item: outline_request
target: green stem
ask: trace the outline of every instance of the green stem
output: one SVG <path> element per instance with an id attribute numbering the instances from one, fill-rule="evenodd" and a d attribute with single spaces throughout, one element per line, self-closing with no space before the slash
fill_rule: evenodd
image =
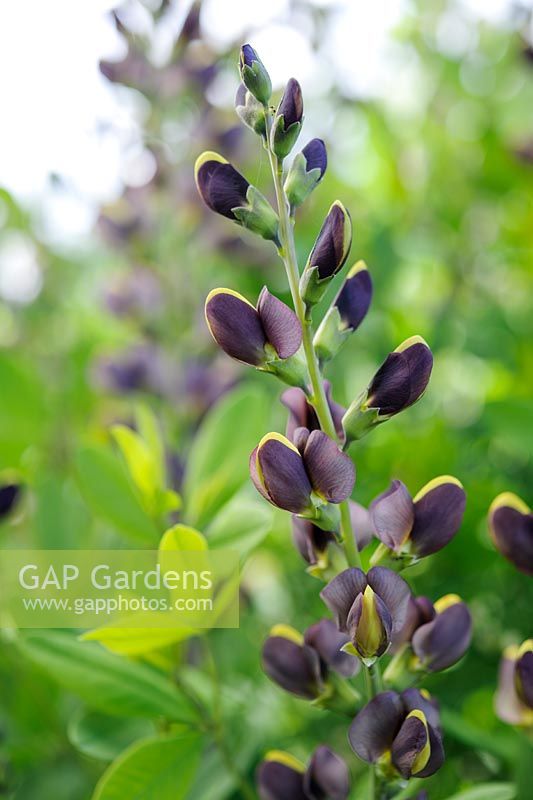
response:
<path id="1" fill-rule="evenodd" d="M 367 696 L 367 700 L 369 701 L 382 691 L 382 682 L 380 669 L 377 662 L 371 666 L 365 668 L 365 680 Z M 381 783 L 374 764 L 370 764 L 369 769 L 368 800 L 379 800 L 380 796 Z"/>
<path id="2" fill-rule="evenodd" d="M 313 344 L 313 328 L 312 321 L 306 310 L 306 306 L 300 294 L 299 287 L 300 276 L 295 246 L 293 229 L 290 214 L 290 207 L 283 188 L 283 170 L 282 163 L 272 151 L 268 143 L 271 124 L 270 116 L 267 112 L 267 139 L 266 146 L 274 183 L 280 227 L 280 243 L 279 254 L 284 263 L 294 306 L 295 312 L 302 326 L 302 341 L 311 383 L 311 395 L 309 399 L 316 411 L 321 428 L 332 440 L 337 441 L 337 434 L 324 388 L 319 362 Z M 341 517 L 341 532 L 344 550 L 349 566 L 362 567 L 361 560 L 351 522 L 348 502 L 344 501 L 339 506 Z"/>

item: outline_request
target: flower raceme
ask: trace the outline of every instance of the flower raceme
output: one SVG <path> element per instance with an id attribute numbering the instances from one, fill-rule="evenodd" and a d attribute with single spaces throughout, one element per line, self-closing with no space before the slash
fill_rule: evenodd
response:
<path id="1" fill-rule="evenodd" d="M 427 387 L 433 366 L 433 357 L 430 349 L 422 337 L 417 335 L 407 339 L 388 355 L 386 359 L 374 376 L 368 388 L 350 406 L 343 420 L 347 442 L 361 438 L 373 427 L 389 419 L 418 401 Z"/>
<path id="2" fill-rule="evenodd" d="M 329 504 L 337 504 L 347 499 L 351 493 L 355 482 L 355 468 L 350 458 L 340 450 L 336 443 L 320 430 L 311 431 L 300 427 L 295 433 L 295 443 L 278 433 L 267 433 L 250 455 L 250 472 L 253 483 L 262 496 L 277 507 L 313 520 L 320 527 L 326 530 L 336 530 L 338 518 Z"/>
<path id="3" fill-rule="evenodd" d="M 354 676 L 359 670 L 359 661 L 353 656 L 340 650 L 348 642 L 348 638 L 338 631 L 332 620 L 323 619 L 307 629 L 303 636 L 293 628 L 287 625 L 277 625 L 273 627 L 263 646 L 262 655 L 262 666 L 266 674 L 283 689 L 299 697 L 310 700 L 316 700 L 329 694 L 327 681 L 330 669 L 345 678 Z"/>
<path id="4" fill-rule="evenodd" d="M 340 201 L 335 201 L 330 208 L 319 233 L 308 259 L 300 281 L 300 293 L 308 307 L 317 303 L 323 295 L 332 279 L 343 267 L 348 257 L 352 240 L 352 226 L 351 217 Z"/>
<path id="5" fill-rule="evenodd" d="M 232 290 L 221 288 L 212 290 L 207 297 L 205 305 L 205 315 L 208 327 L 217 344 L 232 358 L 262 370 L 274 373 L 287 382 L 305 386 L 307 381 L 307 373 L 303 365 L 295 355 L 300 347 L 302 339 L 301 324 L 293 311 L 272 294 L 264 287 L 260 294 L 255 308 L 245 297 Z"/>
<path id="6" fill-rule="evenodd" d="M 283 751 L 270 751 L 257 770 L 257 783 L 260 800 L 347 800 L 350 790 L 350 781 L 348 769 L 342 758 L 324 745 L 320 745 L 314 752 L 307 767 L 291 755 Z"/>
<path id="7" fill-rule="evenodd" d="M 527 640 L 520 646 L 513 645 L 505 649 L 500 666 L 498 690 L 495 701 L 496 711 L 499 717 L 507 723 L 533 729 L 533 640 Z"/>
<path id="8" fill-rule="evenodd" d="M 406 486 L 399 480 L 393 480 L 389 488 L 375 499 L 370 506 L 370 513 L 375 534 L 382 541 L 382 546 L 375 552 L 372 563 L 379 563 L 379 559 L 391 557 L 401 559 L 408 564 L 420 558 L 437 552 L 450 542 L 457 532 L 462 522 L 466 501 L 466 496 L 461 483 L 453 476 L 441 476 L 432 480 L 421 489 L 413 500 Z"/>
<path id="9" fill-rule="evenodd" d="M 439 769 L 444 760 L 444 755 L 437 704 L 423 690 L 409 689 L 399 694 L 392 691 L 383 692 L 372 699 L 356 716 L 350 728 L 349 735 L 350 744 L 355 753 L 364 761 L 376 764 L 380 772 L 388 779 L 398 775 L 405 779 L 412 777 L 429 777 Z"/>
<path id="10" fill-rule="evenodd" d="M 338 629 L 349 636 L 350 642 L 346 650 L 355 654 L 366 664 L 370 665 L 388 650 L 394 635 L 402 629 L 406 621 L 409 601 L 411 594 L 408 584 L 397 574 L 383 567 L 372 567 L 366 575 L 360 568 L 352 568 L 345 570 L 338 575 L 321 591 L 320 596 L 334 615 Z"/>
<path id="11" fill-rule="evenodd" d="M 304 202 L 322 179 L 327 167 L 327 153 L 324 141 L 318 138 L 314 138 L 295 157 L 287 175 L 284 185 L 284 190 L 291 209 L 298 207 Z"/>
<path id="12" fill-rule="evenodd" d="M 496 547 L 506 559 L 513 563 L 516 568 L 528 575 L 533 575 L 533 515 L 529 507 L 516 494 L 505 492 L 496 497 L 489 510 L 488 520 L 490 533 Z"/>
<path id="13" fill-rule="evenodd" d="M 206 205 L 212 210 L 231 220 L 268 240 L 278 243 L 278 218 L 268 201 L 257 188 L 251 185 L 229 162 L 216 152 L 206 151 L 197 158 L 195 166 L 195 178 L 198 190 Z"/>
<path id="14" fill-rule="evenodd" d="M 371 302 L 373 290 L 372 281 L 366 265 L 363 261 L 358 261 L 351 269 L 339 292 L 318 328 L 313 341 L 316 352 L 321 362 L 330 360 L 354 331 L 358 329 L 367 314 Z"/>

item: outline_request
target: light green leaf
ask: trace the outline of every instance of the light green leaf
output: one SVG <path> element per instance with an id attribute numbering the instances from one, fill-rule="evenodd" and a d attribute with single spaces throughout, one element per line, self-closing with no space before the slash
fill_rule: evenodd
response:
<path id="1" fill-rule="evenodd" d="M 78 452 L 76 458 L 77 476 L 81 492 L 93 512 L 110 523 L 120 531 L 131 538 L 145 542 L 154 543 L 157 539 L 157 529 L 141 506 L 133 490 L 122 464 L 109 450 L 101 447 L 86 447 Z"/>
<path id="2" fill-rule="evenodd" d="M 116 425 L 111 428 L 111 433 L 123 456 L 132 479 L 141 494 L 148 511 L 153 512 L 156 494 L 162 485 L 162 478 L 159 467 L 148 446 L 138 434 L 125 425 Z"/>
<path id="3" fill-rule="evenodd" d="M 70 720 L 68 728 L 68 736 L 70 741 L 78 751 L 92 758 L 104 761 L 110 761 L 117 757 L 123 750 L 138 739 L 148 737 L 155 733 L 154 726 L 150 721 L 142 719 L 137 720 L 119 718 L 83 709 Z"/>
<path id="4" fill-rule="evenodd" d="M 157 472 L 157 484 L 162 487 L 166 484 L 165 475 L 166 471 L 165 466 L 165 454 L 164 445 L 159 425 L 155 416 L 149 407 L 143 404 L 139 404 L 136 409 L 136 418 L 137 428 L 141 437 L 146 444 L 152 456 Z"/>
<path id="5" fill-rule="evenodd" d="M 114 625 L 97 628 L 83 634 L 82 640 L 99 642 L 110 651 L 125 656 L 140 656 L 185 640 L 199 633 L 196 629 L 185 627 L 174 628 L 164 627 L 133 627 L 139 624 L 138 615 L 131 614 L 127 617 L 120 618 Z M 155 612 L 147 612 L 153 621 Z"/>
<path id="6" fill-rule="evenodd" d="M 267 397 L 258 387 L 245 386 L 225 397 L 206 417 L 195 439 L 188 458 L 184 490 L 187 519 L 199 527 L 203 527 L 248 478 L 248 461 L 250 453 L 257 444 L 264 432 L 264 422 L 268 414 Z"/>
<path id="7" fill-rule="evenodd" d="M 174 735 L 155 737 L 138 742 L 129 748 L 109 767 L 100 780 L 95 790 L 92 800 L 160 800 L 182 800 L 186 795 L 193 780 L 198 765 L 203 742 L 199 736 L 187 734 Z"/>
<path id="8" fill-rule="evenodd" d="M 70 634 L 47 631 L 20 636 L 16 644 L 25 656 L 40 667 L 65 688 L 81 697 L 89 706 L 112 715 L 148 717 L 163 716 L 169 719 L 184 722 L 194 721 L 194 713 L 189 704 L 170 680 L 149 666 L 114 655 L 97 644 L 77 640 Z"/>
<path id="9" fill-rule="evenodd" d="M 272 525 L 273 511 L 269 505 L 258 499 L 247 497 L 243 493 L 239 493 L 222 508 L 206 531 L 209 544 L 211 548 L 231 548 L 237 550 L 243 558 L 262 542 Z"/>
<path id="10" fill-rule="evenodd" d="M 473 788 L 462 791 L 448 798 L 448 800 L 513 800 L 516 796 L 516 790 L 513 784 L 509 783 L 486 783 L 484 784 L 479 784 Z"/>
<path id="11" fill-rule="evenodd" d="M 159 546 L 159 551 L 177 551 L 181 550 L 188 551 L 206 551 L 209 547 L 206 539 L 200 532 L 193 528 L 182 524 L 177 524 L 165 532 L 162 537 Z"/>

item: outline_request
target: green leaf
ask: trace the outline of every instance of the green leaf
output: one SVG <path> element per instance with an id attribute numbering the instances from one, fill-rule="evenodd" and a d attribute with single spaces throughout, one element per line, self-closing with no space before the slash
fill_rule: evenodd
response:
<path id="1" fill-rule="evenodd" d="M 162 478 L 159 467 L 148 446 L 138 434 L 125 425 L 116 425 L 111 428 L 111 433 L 123 456 L 132 479 L 144 499 L 147 510 L 153 513 L 156 494 L 162 487 Z"/>
<path id="2" fill-rule="evenodd" d="M 22 364 L 20 354 L 12 358 L 2 353 L 0 359 L 0 468 L 13 467 L 20 461 L 20 457 L 29 446 L 38 446 L 49 433 L 50 415 L 46 413 L 44 388 L 38 380 L 35 365 L 31 369 Z"/>
<path id="3" fill-rule="evenodd" d="M 77 476 L 81 492 L 93 512 L 110 523 L 120 531 L 133 539 L 152 544 L 157 540 L 157 529 L 141 506 L 133 490 L 127 475 L 120 461 L 107 449 L 100 447 L 86 447 L 78 452 L 76 458 Z"/>
<path id="4" fill-rule="evenodd" d="M 448 798 L 448 800 L 513 800 L 516 796 L 516 791 L 514 785 L 510 783 L 486 783 L 484 784 L 479 784 L 473 788 L 462 791 Z"/>
<path id="5" fill-rule="evenodd" d="M 166 482 L 165 477 L 166 472 L 165 465 L 165 451 L 160 429 L 157 419 L 149 407 L 143 404 L 139 404 L 136 409 L 136 420 L 137 428 L 141 437 L 146 444 L 152 456 L 157 472 L 159 486 L 164 487 Z"/>
<path id="6" fill-rule="evenodd" d="M 176 524 L 165 532 L 162 537 L 159 546 L 159 551 L 206 551 L 209 547 L 206 539 L 200 532 L 193 528 L 182 524 Z"/>
<path id="7" fill-rule="evenodd" d="M 229 548 L 237 550 L 243 558 L 259 545 L 272 527 L 273 511 L 271 507 L 259 499 L 252 498 L 239 493 L 222 508 L 206 531 L 209 544 L 211 548 Z"/>
<path id="8" fill-rule="evenodd" d="M 139 616 L 142 612 L 118 619 L 114 625 L 104 626 L 85 632 L 81 638 L 85 641 L 95 641 L 99 642 L 110 651 L 121 655 L 138 656 L 146 654 L 203 633 L 195 629 L 186 627 L 173 628 L 165 627 L 133 627 L 139 624 Z M 146 612 L 154 620 L 154 612 Z"/>
<path id="9" fill-rule="evenodd" d="M 225 397 L 206 417 L 193 443 L 187 463 L 184 491 L 187 512 L 186 517 L 193 524 L 201 528 L 213 517 L 216 512 L 237 490 L 248 478 L 248 461 L 250 453 L 257 444 L 264 432 L 264 422 L 268 414 L 267 397 L 258 387 L 245 386 Z"/>
<path id="10" fill-rule="evenodd" d="M 182 800 L 186 795 L 192 782 L 198 765 L 202 747 L 202 740 L 198 735 L 178 734 L 150 738 L 137 743 L 129 748 L 109 767 L 100 780 L 95 790 L 92 800 L 171 800 Z"/>
<path id="11" fill-rule="evenodd" d="M 153 724 L 147 720 L 123 719 L 96 712 L 83 709 L 71 719 L 68 728 L 68 736 L 70 741 L 78 751 L 92 758 L 104 761 L 110 761 L 117 757 L 123 750 L 138 739 L 150 736 L 155 733 Z"/>
<path id="12" fill-rule="evenodd" d="M 25 656 L 40 667 L 65 688 L 81 697 L 89 706 L 112 715 L 150 717 L 162 716 L 176 721 L 187 722 L 194 721 L 194 714 L 189 704 L 170 680 L 149 666 L 114 655 L 97 644 L 79 641 L 70 634 L 55 632 L 33 633 L 21 636 L 16 644 Z"/>

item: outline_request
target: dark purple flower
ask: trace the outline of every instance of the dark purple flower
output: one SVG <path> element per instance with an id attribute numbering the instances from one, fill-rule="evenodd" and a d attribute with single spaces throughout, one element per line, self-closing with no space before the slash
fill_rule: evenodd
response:
<path id="1" fill-rule="evenodd" d="M 284 188 L 290 205 L 293 209 L 302 204 L 322 179 L 327 167 L 327 152 L 323 140 L 317 138 L 310 141 L 295 157 L 286 178 Z"/>
<path id="2" fill-rule="evenodd" d="M 514 564 L 516 568 L 528 575 L 533 575 L 533 515 L 527 505 L 516 495 L 508 491 L 499 495 L 493 502 L 489 510 L 489 529 L 495 545 L 504 557 Z"/>
<path id="3" fill-rule="evenodd" d="M 354 651 L 360 658 L 369 663 L 385 653 L 390 646 L 393 635 L 400 631 L 405 623 L 411 594 L 408 585 L 399 575 L 383 567 L 373 567 L 367 575 L 359 568 L 350 568 L 340 573 L 323 589 L 320 595 L 334 616 L 339 630 L 348 635 Z"/>
<path id="4" fill-rule="evenodd" d="M 360 325 L 367 313 L 371 302 L 373 289 L 370 274 L 364 262 L 359 260 L 351 269 L 334 302 L 334 306 L 338 309 L 341 320 L 343 330 L 355 331 Z"/>
<path id="5" fill-rule="evenodd" d="M 462 485 L 456 478 L 449 476 L 441 476 L 432 480 L 421 489 L 413 500 L 404 484 L 398 480 L 393 480 L 389 488 L 372 502 L 370 509 L 371 518 L 376 535 L 387 548 L 399 557 L 415 559 L 433 554 L 441 549 L 455 536 L 462 522 L 466 501 L 466 496 Z"/>
<path id="6" fill-rule="evenodd" d="M 272 751 L 266 755 L 257 772 L 257 786 L 261 800 L 347 800 L 350 790 L 350 781 L 348 769 L 343 759 L 324 745 L 320 745 L 314 752 L 307 767 L 288 753 L 281 751 Z"/>
<path id="7" fill-rule="evenodd" d="M 365 404 L 367 408 L 379 409 L 379 417 L 390 416 L 398 413 L 416 402 L 422 395 L 428 384 L 433 364 L 433 357 L 431 351 L 423 339 L 417 335 L 406 340 L 392 353 L 387 358 L 374 377 L 368 389 L 368 396 Z"/>
<path id="8" fill-rule="evenodd" d="M 258 367 L 276 358 L 285 359 L 291 356 L 299 349 L 302 338 L 301 325 L 294 312 L 265 288 L 260 293 L 256 308 L 239 293 L 226 289 L 213 289 L 206 298 L 205 313 L 207 324 L 214 339 L 227 354 L 244 363 Z"/>
<path id="9" fill-rule="evenodd" d="M 495 701 L 496 712 L 503 721 L 526 728 L 533 728 L 533 640 L 527 640 L 520 647 L 513 645 L 505 649 L 500 666 L 499 683 Z"/>
<path id="10" fill-rule="evenodd" d="M 411 647 L 418 660 L 419 668 L 432 672 L 441 671 L 450 667 L 462 658 L 470 645 L 472 634 L 472 621 L 470 613 L 465 603 L 456 595 L 451 594 L 440 598 L 434 605 L 435 616 L 430 620 L 419 626 L 411 636 Z"/>
<path id="11" fill-rule="evenodd" d="M 254 48 L 248 44 L 244 44 L 241 48 L 240 54 L 239 65 L 241 79 L 248 89 L 258 101 L 264 105 L 268 105 L 272 91 L 272 85 L 268 73 Z"/>
<path id="12" fill-rule="evenodd" d="M 304 634 L 304 640 L 306 645 L 313 648 L 319 655 L 323 670 L 330 669 L 347 678 L 352 677 L 359 671 L 360 665 L 358 659 L 342 650 L 343 646 L 349 642 L 348 637 L 339 631 L 332 620 L 324 618 L 308 628 Z"/>
<path id="13" fill-rule="evenodd" d="M 327 153 L 324 141 L 318 138 L 314 138 L 301 151 L 305 160 L 307 173 L 317 169 L 319 170 L 319 181 L 323 176 L 327 167 Z"/>
<path id="14" fill-rule="evenodd" d="M 6 518 L 15 507 L 20 499 L 21 489 L 20 484 L 11 483 L 7 483 L 0 486 L 0 521 Z"/>
<path id="15" fill-rule="evenodd" d="M 307 429 L 299 428 L 295 445 L 281 434 L 268 433 L 250 455 L 250 473 L 257 490 L 274 505 L 296 514 L 301 514 L 317 521 L 318 508 L 312 494 L 319 498 L 321 503 L 340 503 L 350 495 L 355 481 L 355 470 L 353 463 L 325 433 L 316 430 L 310 433 Z"/>
<path id="16" fill-rule="evenodd" d="M 281 402 L 289 411 L 286 434 L 289 439 L 293 439 L 295 430 L 301 427 L 305 427 L 311 431 L 320 429 L 320 424 L 313 406 L 308 402 L 307 397 L 302 389 L 293 387 L 286 390 L 281 396 Z M 329 407 L 336 430 L 340 437 L 343 432 L 342 425 L 342 419 L 345 409 L 339 404 L 334 401 L 331 395 L 331 385 L 329 381 L 324 381 L 324 388 Z"/>
<path id="17" fill-rule="evenodd" d="M 430 599 L 424 596 L 412 597 L 409 600 L 407 615 L 406 620 L 403 626 L 392 639 L 391 653 L 394 653 L 399 651 L 405 644 L 409 644 L 415 631 L 422 625 L 430 621 L 435 617 L 436 613 L 435 609 Z"/>
<path id="18" fill-rule="evenodd" d="M 292 520 L 293 536 L 294 543 L 304 559 L 311 567 L 310 572 L 319 574 L 328 564 L 327 550 L 329 544 L 335 540 L 335 532 L 322 530 L 310 520 L 294 516 Z M 358 549 L 362 550 L 372 540 L 373 532 L 369 512 L 361 505 L 349 500 L 352 528 L 356 537 Z"/>
<path id="19" fill-rule="evenodd" d="M 400 695 L 392 691 L 382 693 L 373 698 L 356 716 L 350 728 L 349 739 L 352 748 L 359 757 L 367 762 L 385 766 L 390 763 L 403 779 L 407 779 L 413 776 L 423 778 L 434 774 L 442 765 L 444 757 L 440 727 L 438 721 L 438 710 L 433 701 L 417 690 L 407 690 Z"/>
<path id="20" fill-rule="evenodd" d="M 221 156 L 216 153 L 209 151 L 202 154 L 197 160 L 195 167 L 195 177 L 199 193 L 206 204 L 210 209 L 234 221 L 239 221 L 233 212 L 235 208 L 245 207 L 248 203 L 247 194 L 250 184 L 234 167 Z"/>
<path id="21" fill-rule="evenodd" d="M 306 270 L 316 269 L 318 273 L 318 279 L 322 281 L 333 277 L 342 267 L 346 261 L 350 250 L 352 238 L 352 225 L 350 215 L 340 201 L 334 201 L 325 219 L 308 259 Z"/>

